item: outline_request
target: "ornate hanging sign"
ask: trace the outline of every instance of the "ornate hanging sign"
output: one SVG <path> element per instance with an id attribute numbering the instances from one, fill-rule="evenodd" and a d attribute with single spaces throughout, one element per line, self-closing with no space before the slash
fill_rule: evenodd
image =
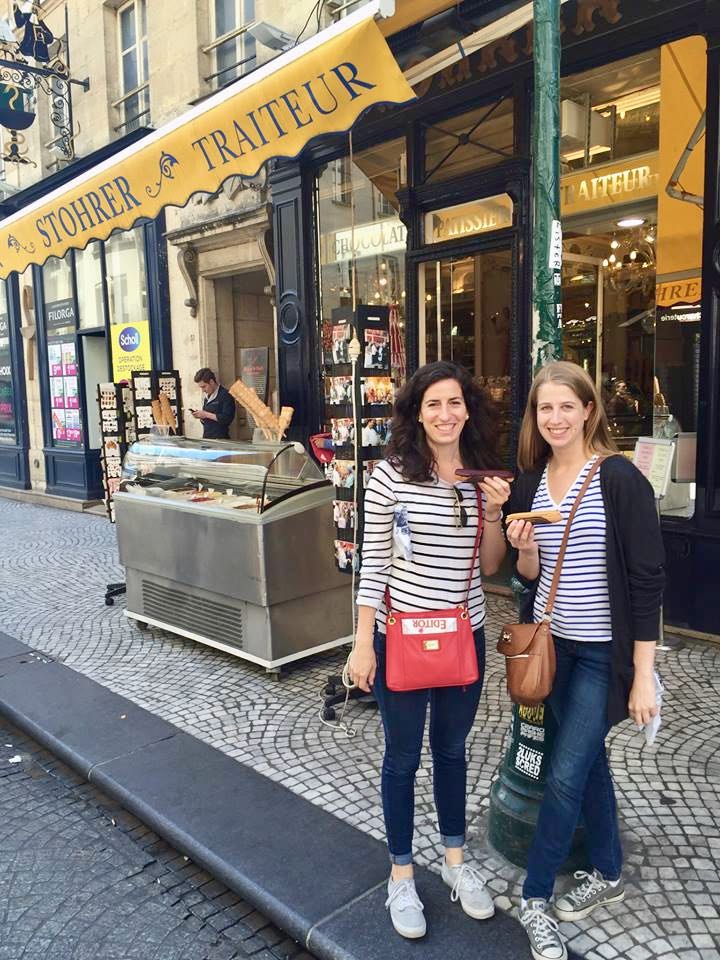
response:
<path id="1" fill-rule="evenodd" d="M 41 16 L 39 0 L 13 4 L 14 26 L 18 34 L 7 20 L 0 21 L 0 124 L 11 131 L 10 143 L 3 158 L 5 162 L 29 163 L 21 149 L 24 139 L 19 132 L 29 128 L 36 118 L 37 96 L 39 91 L 47 96 L 50 106 L 50 119 L 56 135 L 53 141 L 65 161 L 74 158 L 70 84 L 75 83 L 88 90 L 89 80 L 79 81 L 70 78 L 64 39 L 56 38 Z"/>

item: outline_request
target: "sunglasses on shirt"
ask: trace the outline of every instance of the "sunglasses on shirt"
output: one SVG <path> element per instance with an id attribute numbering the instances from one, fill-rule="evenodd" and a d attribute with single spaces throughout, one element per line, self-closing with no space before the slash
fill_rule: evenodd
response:
<path id="1" fill-rule="evenodd" d="M 465 528 L 468 526 L 468 514 L 463 502 L 463 495 L 461 490 L 453 485 L 453 491 L 455 499 L 453 506 L 454 523 L 456 529 Z"/>

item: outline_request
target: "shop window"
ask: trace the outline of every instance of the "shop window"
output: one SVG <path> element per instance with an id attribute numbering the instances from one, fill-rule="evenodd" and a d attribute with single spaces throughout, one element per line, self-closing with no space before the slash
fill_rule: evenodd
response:
<path id="1" fill-rule="evenodd" d="M 147 0 L 133 0 L 118 9 L 118 35 L 121 97 L 113 104 L 120 110 L 123 120 L 116 130 L 126 133 L 150 122 L 150 106 L 147 19 Z"/>
<path id="2" fill-rule="evenodd" d="M 332 326 L 359 304 L 390 305 L 394 343 L 404 343 L 405 309 L 405 266 L 406 228 L 400 219 L 397 192 L 406 182 L 405 139 L 397 139 L 342 158 L 345 202 L 338 202 L 338 173 L 340 161 L 331 161 L 317 177 L 317 207 L 320 277 L 322 362 L 330 364 L 332 357 Z M 404 380 L 404 363 L 400 349 L 395 349 L 394 358 L 398 364 L 394 375 Z"/>
<path id="3" fill-rule="evenodd" d="M 116 234 L 105 242 L 108 297 L 111 324 L 122 324 L 148 320 L 147 291 L 143 227 L 138 227 L 132 230 Z"/>
<path id="4" fill-rule="evenodd" d="M 62 259 L 50 257 L 43 267 L 44 318 L 47 347 L 47 364 L 52 440 L 53 446 L 78 448 L 83 445 L 82 415 L 79 386 L 79 364 L 76 331 L 76 309 L 73 294 L 71 254 Z"/>
<path id="5" fill-rule="evenodd" d="M 332 160 L 330 166 L 332 173 L 332 182 L 333 188 L 332 199 L 336 204 L 347 205 L 351 202 L 351 185 L 350 162 L 348 157 L 343 157 Z"/>
<path id="6" fill-rule="evenodd" d="M 6 281 L 0 281 L 0 444 L 13 444 L 17 442 L 12 369 L 12 363 L 10 345 L 10 325 Z"/>
<path id="7" fill-rule="evenodd" d="M 64 258 L 50 257 L 46 262 L 43 268 L 43 280 L 44 298 L 46 302 L 55 302 L 72 298 L 72 272 L 70 262 L 70 258 L 67 254 Z M 70 325 L 74 328 L 74 322 Z"/>
<path id="8" fill-rule="evenodd" d="M 386 217 L 391 217 L 395 215 L 395 209 L 388 198 L 379 190 L 375 189 L 374 193 L 375 201 L 375 209 L 377 218 Z"/>
<path id="9" fill-rule="evenodd" d="M 560 157 L 564 172 L 657 150 L 659 143 L 660 119 L 660 50 L 654 50 L 622 61 L 613 63 L 564 79 L 561 84 L 560 122 L 561 126 Z"/>
<path id="10" fill-rule="evenodd" d="M 619 117 L 622 106 L 630 124 L 622 138 L 612 138 L 611 160 L 567 172 L 561 182 L 564 242 L 562 281 L 563 305 L 563 345 L 565 357 L 584 366 L 600 387 L 613 433 L 620 449 L 631 453 L 639 436 L 673 439 L 677 446 L 671 483 L 660 507 L 665 515 L 692 516 L 695 496 L 694 469 L 697 430 L 701 304 L 702 198 L 704 179 L 704 139 L 701 134 L 705 107 L 705 41 L 694 36 L 665 46 L 658 50 L 563 82 L 575 95 L 582 94 L 585 79 L 591 101 L 609 105 Z M 641 135 L 642 123 L 655 130 L 647 139 Z"/>
<path id="11" fill-rule="evenodd" d="M 81 329 L 105 327 L 105 323 L 103 302 L 102 279 L 101 242 L 93 241 L 84 250 L 76 251 L 75 256 L 75 262 L 79 325 Z"/>
<path id="12" fill-rule="evenodd" d="M 425 125 L 425 167 L 424 182 L 437 182 L 463 176 L 495 165 L 512 157 L 514 153 L 514 104 L 512 99 L 506 97 L 458 116 L 439 119 Z"/>
<path id="13" fill-rule="evenodd" d="M 255 39 L 244 29 L 255 19 L 254 0 L 213 0 L 213 41 L 208 48 L 208 52 L 214 52 L 214 72 L 208 79 L 212 81 L 216 87 L 220 87 L 254 68 L 256 59 L 256 50 Z"/>
<path id="14" fill-rule="evenodd" d="M 507 246 L 460 258 L 449 256 L 419 264 L 419 290 L 420 364 L 442 359 L 463 365 L 488 392 L 497 406 L 500 419 L 498 427 L 498 449 L 505 463 L 511 462 L 511 388 L 510 384 L 512 307 L 512 251 Z"/>

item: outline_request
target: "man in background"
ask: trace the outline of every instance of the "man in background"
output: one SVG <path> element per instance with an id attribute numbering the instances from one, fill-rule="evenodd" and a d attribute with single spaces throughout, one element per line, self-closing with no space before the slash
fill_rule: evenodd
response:
<path id="1" fill-rule="evenodd" d="M 236 408 L 235 401 L 226 388 L 218 383 L 214 372 L 207 367 L 199 369 L 194 377 L 194 382 L 198 384 L 204 395 L 202 409 L 191 410 L 193 417 L 202 421 L 203 431 L 203 439 L 229 439 L 229 428 L 235 416 Z"/>

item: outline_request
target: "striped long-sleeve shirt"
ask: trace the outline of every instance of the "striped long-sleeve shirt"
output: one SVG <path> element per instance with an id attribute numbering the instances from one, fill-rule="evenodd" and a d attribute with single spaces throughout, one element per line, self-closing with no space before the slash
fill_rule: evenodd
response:
<path id="1" fill-rule="evenodd" d="M 555 636 L 577 641 L 611 641 L 612 633 L 607 567 L 606 520 L 600 480 L 602 465 L 591 481 L 573 520 L 552 615 L 552 631 Z M 535 537 L 539 547 L 541 571 L 535 598 L 534 615 L 536 620 L 540 620 L 545 609 L 568 517 L 581 486 L 596 458 L 592 457 L 585 465 L 560 504 L 554 502 L 547 486 L 547 466 L 544 471 L 532 504 L 532 510 L 560 509 L 564 522 L 535 526 Z"/>
<path id="2" fill-rule="evenodd" d="M 384 595 L 385 587 L 389 586 L 393 607 L 402 612 L 446 609 L 463 604 L 466 597 L 478 517 L 475 487 L 469 483 L 450 484 L 438 478 L 436 482 L 418 483 L 408 481 L 386 460 L 374 468 L 365 493 L 365 520 L 358 604 L 377 609 L 376 625 L 384 633 L 386 614 Z M 469 598 L 469 609 L 473 631 L 483 625 L 485 618 L 485 601 L 478 560 L 475 561 Z M 406 506 L 412 549 L 411 560 L 400 556 L 394 548 L 393 532 L 396 507 Z M 458 496 L 467 518 L 467 526 L 459 526 Z"/>

